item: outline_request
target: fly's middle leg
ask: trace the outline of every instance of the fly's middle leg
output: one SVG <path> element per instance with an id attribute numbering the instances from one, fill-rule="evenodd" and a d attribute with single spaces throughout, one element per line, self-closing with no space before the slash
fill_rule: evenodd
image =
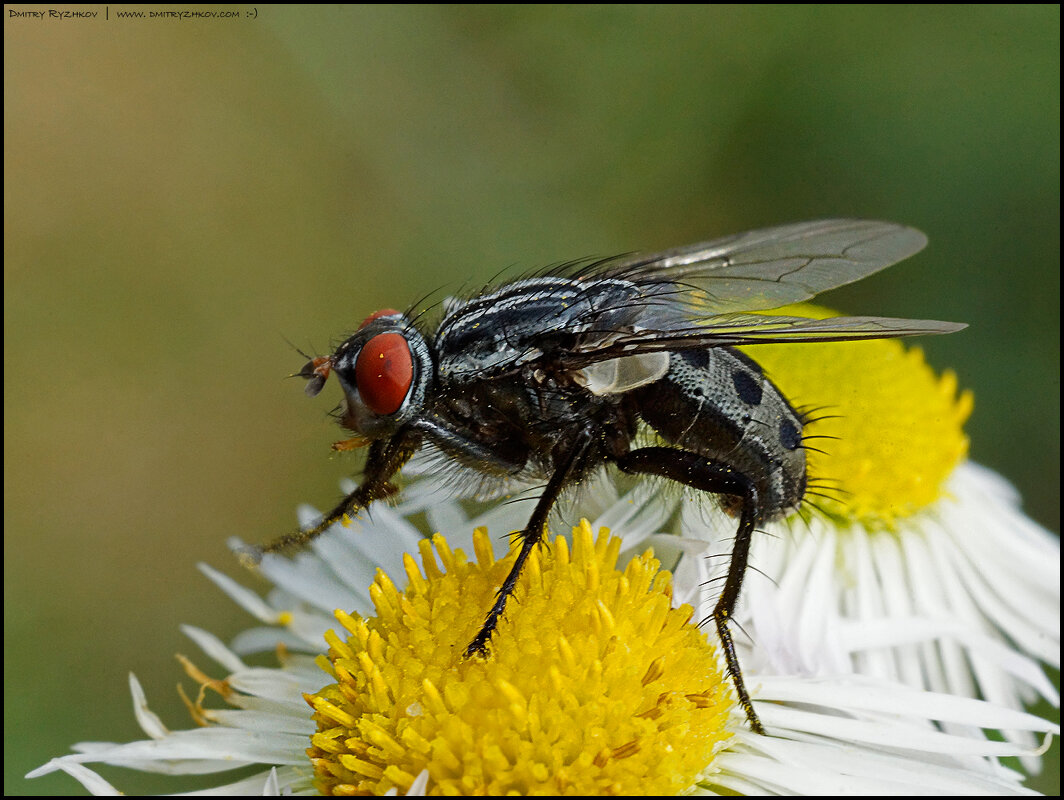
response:
<path id="1" fill-rule="evenodd" d="M 466 657 L 486 654 L 488 643 L 499 622 L 508 600 L 513 593 L 528 558 L 536 546 L 542 542 L 551 510 L 589 452 L 590 440 L 584 436 L 574 445 L 561 465 L 557 467 L 547 484 L 526 527 L 519 534 L 521 546 L 515 562 L 499 590 L 482 626 L 465 651 Z"/>

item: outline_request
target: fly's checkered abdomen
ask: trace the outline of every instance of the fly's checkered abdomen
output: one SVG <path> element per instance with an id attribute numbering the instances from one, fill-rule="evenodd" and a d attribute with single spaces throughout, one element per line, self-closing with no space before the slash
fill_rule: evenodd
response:
<path id="1" fill-rule="evenodd" d="M 638 390 L 640 413 L 644 420 L 670 443 L 730 466 L 756 481 L 764 519 L 772 518 L 798 506 L 806 487 L 806 463 L 802 440 L 802 421 L 800 416 L 755 362 L 730 347 L 672 352 L 668 373 L 660 381 Z"/>

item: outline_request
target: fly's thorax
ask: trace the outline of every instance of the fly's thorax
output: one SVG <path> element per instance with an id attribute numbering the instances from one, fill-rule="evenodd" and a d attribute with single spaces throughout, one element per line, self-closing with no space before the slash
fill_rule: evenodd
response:
<path id="1" fill-rule="evenodd" d="M 611 336 L 629 329 L 639 321 L 644 306 L 636 301 L 642 290 L 628 281 L 611 279 L 582 280 L 554 277 L 527 279 L 510 284 L 497 291 L 466 302 L 454 302 L 436 332 L 435 345 L 439 354 L 438 374 L 442 382 L 465 383 L 512 371 L 540 358 L 552 348 L 567 349 Z"/>
<path id="2" fill-rule="evenodd" d="M 806 487 L 806 461 L 802 441 L 802 418 L 757 363 L 732 348 L 709 348 L 670 353 L 669 371 L 663 379 L 639 390 L 640 412 L 644 420 L 669 442 L 730 466 L 753 480 L 758 490 L 763 519 L 776 517 L 798 506 Z"/>

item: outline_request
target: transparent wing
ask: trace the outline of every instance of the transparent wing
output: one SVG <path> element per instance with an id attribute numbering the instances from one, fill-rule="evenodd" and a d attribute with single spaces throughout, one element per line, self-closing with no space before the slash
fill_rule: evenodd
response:
<path id="1" fill-rule="evenodd" d="M 607 342 L 575 349 L 559 359 L 566 368 L 577 369 L 608 360 L 668 351 L 678 351 L 711 347 L 790 342 L 824 342 L 890 338 L 951 333 L 966 328 L 965 324 L 931 320 L 920 320 L 880 317 L 839 317 L 823 319 L 749 314 L 725 314 L 701 324 L 661 330 L 641 330 L 616 335 Z"/>
<path id="2" fill-rule="evenodd" d="M 589 278 L 620 278 L 651 288 L 659 302 L 679 303 L 690 313 L 702 317 L 723 313 L 765 310 L 806 300 L 821 292 L 859 280 L 920 251 L 928 241 L 922 232 L 896 223 L 864 220 L 835 219 L 799 223 L 749 232 L 654 254 L 625 256 L 585 266 L 576 274 Z"/>

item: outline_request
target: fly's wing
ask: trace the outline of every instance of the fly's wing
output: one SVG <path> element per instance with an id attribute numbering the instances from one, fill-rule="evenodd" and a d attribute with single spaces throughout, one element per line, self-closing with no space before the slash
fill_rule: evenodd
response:
<path id="1" fill-rule="evenodd" d="M 765 343 L 842 341 L 951 333 L 967 326 L 957 323 L 877 317 L 843 317 L 824 319 L 749 314 L 807 300 L 819 293 L 861 279 L 920 251 L 926 244 L 926 236 L 915 229 L 889 222 L 841 219 L 807 222 L 754 231 L 651 255 L 627 256 L 586 265 L 576 275 L 583 280 L 615 279 L 628 281 L 642 287 L 645 305 L 639 328 L 584 341 L 558 359 L 567 368 L 581 371 L 580 376 L 597 394 L 618 393 L 643 385 L 659 377 L 666 364 L 661 355 L 671 351 Z"/>
<path id="2" fill-rule="evenodd" d="M 579 269 L 576 276 L 586 279 L 617 278 L 643 286 L 656 304 L 680 304 L 689 314 L 699 317 L 770 309 L 807 300 L 819 293 L 859 280 L 918 252 L 928 243 L 922 232 L 893 222 L 838 219 L 806 222 L 748 232 L 655 254 L 627 256 L 598 262 Z"/>
<path id="3" fill-rule="evenodd" d="M 566 369 L 580 369 L 603 362 L 638 360 L 648 364 L 648 354 L 714 347 L 773 343 L 849 341 L 953 333 L 968 326 L 960 323 L 880 317 L 840 317 L 823 319 L 749 314 L 728 314 L 715 317 L 707 323 L 668 329 L 645 329 L 617 335 L 606 346 L 574 350 L 558 359 Z M 614 383 L 614 391 L 623 391 L 648 382 L 644 380 L 622 388 Z"/>

